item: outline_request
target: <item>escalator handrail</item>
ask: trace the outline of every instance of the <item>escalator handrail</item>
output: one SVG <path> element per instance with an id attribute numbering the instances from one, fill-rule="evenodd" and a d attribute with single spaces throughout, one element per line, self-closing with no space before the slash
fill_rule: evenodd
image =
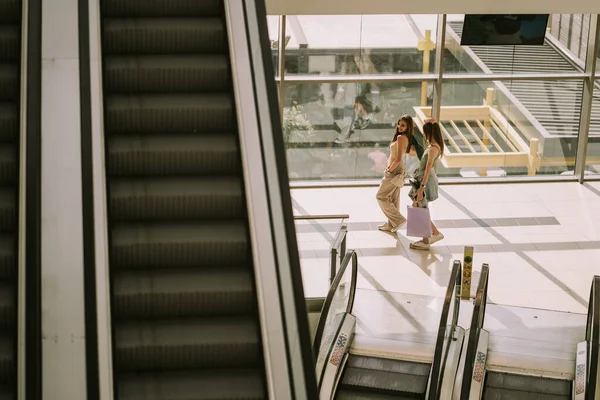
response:
<path id="1" fill-rule="evenodd" d="M 332 283 L 322 309 L 321 314 L 316 331 L 313 347 L 315 357 L 317 359 L 325 329 L 325 326 L 330 309 L 336 293 L 342 280 L 348 266 L 351 265 L 351 283 L 348 303 L 345 312 L 350 313 L 352 312 L 355 296 L 358 271 L 358 265 L 357 254 L 355 250 L 348 250 L 343 259 L 337 274 Z"/>
<path id="2" fill-rule="evenodd" d="M 450 326 L 449 338 L 453 338 L 458 321 L 460 302 L 460 292 L 462 280 L 462 265 L 460 261 L 456 260 L 453 264 L 452 272 L 450 277 L 442 310 L 431 371 L 431 379 L 428 400 L 438 400 L 441 392 L 441 383 L 444 370 L 449 351 L 449 346 L 444 350 L 444 343 L 446 336 L 451 305 L 453 300 L 455 303 Z"/>
<path id="3" fill-rule="evenodd" d="M 461 400 L 469 400 L 473 373 L 476 360 L 478 343 L 479 343 L 480 333 L 483 327 L 484 323 L 487 301 L 487 297 L 489 277 L 489 268 L 488 264 L 483 264 L 481 274 L 478 285 L 471 322 L 464 369 L 463 378 L 461 386 Z"/>
<path id="4" fill-rule="evenodd" d="M 588 358 L 587 367 L 586 399 L 593 399 L 595 394 L 597 385 L 596 378 L 598 374 L 598 363 L 600 339 L 600 276 L 595 275 L 592 282 L 588 307 L 586 330 L 586 340 L 588 347 Z"/>

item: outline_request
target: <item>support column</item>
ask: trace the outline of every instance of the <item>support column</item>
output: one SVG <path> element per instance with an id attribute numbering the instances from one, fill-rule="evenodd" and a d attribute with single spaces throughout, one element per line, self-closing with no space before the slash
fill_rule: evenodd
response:
<path id="1" fill-rule="evenodd" d="M 280 116 L 281 114 L 282 126 L 285 121 L 283 121 L 284 115 L 283 111 L 284 107 L 285 91 L 284 81 L 285 69 L 285 59 L 286 37 L 286 31 L 287 19 L 285 15 L 281 15 L 280 18 L 279 34 L 278 49 L 278 63 L 279 85 L 278 85 Z"/>
<path id="2" fill-rule="evenodd" d="M 445 44 L 446 28 L 446 14 L 440 14 L 438 17 L 436 40 L 436 56 L 434 72 L 437 76 L 437 80 L 434 84 L 434 94 L 432 112 L 433 117 L 439 120 L 440 118 L 441 103 L 442 97 L 442 84 L 443 68 Z"/>
<path id="3" fill-rule="evenodd" d="M 79 5 L 77 0 L 52 0 L 42 2 L 42 147 L 41 165 L 42 175 L 42 248 L 41 252 L 42 300 L 42 376 L 43 399 L 87 399 L 86 377 L 84 296 L 81 140 L 80 65 L 79 55 Z"/>
<path id="4" fill-rule="evenodd" d="M 575 175 L 578 179 L 579 183 L 583 183 L 585 174 L 588 141 L 594 88 L 594 77 L 596 69 L 596 62 L 598 54 L 598 42 L 600 27 L 600 15 L 592 15 L 590 18 L 590 23 L 586 59 L 586 75 L 584 81 L 578 140 L 577 145 L 577 151 L 575 165 Z"/>

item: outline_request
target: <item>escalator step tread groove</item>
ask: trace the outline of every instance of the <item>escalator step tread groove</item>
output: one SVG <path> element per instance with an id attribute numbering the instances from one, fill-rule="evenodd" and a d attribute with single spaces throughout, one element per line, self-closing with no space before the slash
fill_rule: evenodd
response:
<path id="1" fill-rule="evenodd" d="M 176 223 L 121 225 L 114 227 L 112 231 L 112 255 L 111 262 L 114 268 L 175 268 L 179 267 L 198 268 L 208 265 L 231 265 L 242 264 L 248 261 L 248 248 L 247 233 L 243 221 L 235 221 L 223 220 L 210 223 Z"/>
<path id="2" fill-rule="evenodd" d="M 119 18 L 105 20 L 103 39 L 104 54 L 112 55 L 121 54 L 135 55 L 186 54 L 224 53 L 227 49 L 225 25 L 221 18 L 153 18 L 131 19 Z"/>
<path id="3" fill-rule="evenodd" d="M 179 176 L 201 176 L 238 175 L 241 170 L 241 162 L 236 137 L 231 133 L 212 133 L 200 135 L 178 134 L 131 136 L 114 136 L 109 138 L 107 166 L 109 176 L 127 177 L 160 176 L 166 177 Z"/>
<path id="4" fill-rule="evenodd" d="M 208 92 L 226 91 L 230 84 L 230 77 L 229 66 L 225 55 L 209 55 L 165 56 L 121 57 L 111 57 L 105 60 L 106 75 L 105 86 L 108 93 L 168 93 L 172 92 L 191 93 L 203 91 Z"/>
<path id="5" fill-rule="evenodd" d="M 426 390 L 428 381 L 428 376 L 395 373 L 386 371 L 368 370 L 350 367 L 346 367 L 342 377 L 341 387 L 346 388 L 351 388 L 355 390 L 364 390 L 387 393 L 398 393 L 405 394 L 409 393 L 416 394 L 424 394 Z"/>
<path id="6" fill-rule="evenodd" d="M 172 0 L 134 1 L 101 0 L 102 23 L 103 91 L 105 98 L 106 165 L 110 239 L 110 260 L 116 391 L 118 400 L 186 400 L 267 399 L 252 257 L 250 251 L 243 177 L 223 4 L 222 0 Z"/>
<path id="7" fill-rule="evenodd" d="M 200 270 L 152 270 L 134 273 L 126 272 L 117 274 L 113 282 L 114 290 L 113 312 L 116 318 L 125 318 L 130 317 L 159 318 L 195 317 L 225 315 L 251 315 L 254 310 L 254 291 L 251 272 L 247 266 L 239 266 L 226 268 L 222 267 Z"/>
<path id="8" fill-rule="evenodd" d="M 397 394 L 389 395 L 391 394 L 371 393 L 367 393 L 359 391 L 355 391 L 347 389 L 339 389 L 335 396 L 335 400 L 413 400 L 416 398 L 422 398 L 423 396 L 418 397 L 412 396 L 402 396 Z"/>
<path id="9" fill-rule="evenodd" d="M 515 393 L 515 397 L 518 393 L 529 394 L 535 398 L 547 398 L 545 396 L 552 396 L 550 398 L 569 398 L 571 394 L 572 386 L 570 381 L 557 379 L 506 373 L 491 371 L 486 372 L 485 390 L 491 393 L 504 393 L 507 391 Z"/>
<path id="10" fill-rule="evenodd" d="M 0 0 L 0 400 L 15 399 L 17 371 L 16 360 L 17 311 L 17 253 L 19 203 L 18 198 L 19 162 L 18 158 L 20 142 L 20 96 L 21 78 L 20 73 L 21 51 L 21 26 L 22 0 Z"/>
<path id="11" fill-rule="evenodd" d="M 208 94 L 169 94 L 130 96 L 111 96 L 107 102 L 106 119 L 106 130 L 108 135 L 118 134 L 179 133 L 206 133 L 231 132 L 234 128 L 235 112 L 231 95 L 227 93 L 212 93 Z"/>
<path id="12" fill-rule="evenodd" d="M 122 179 L 113 181 L 110 188 L 111 198 L 110 206 L 113 219 L 118 221 L 147 220 L 179 220 L 244 218 L 244 211 L 243 185 L 239 177 L 176 178 L 170 179 L 165 178 L 140 180 Z"/>
<path id="13" fill-rule="evenodd" d="M 253 318 L 225 317 L 193 319 L 189 318 L 145 321 L 134 321 L 116 324 L 116 363 L 119 371 L 150 371 L 213 368 L 246 368 L 255 367 L 262 361 L 259 340 L 259 326 Z"/>
<path id="14" fill-rule="evenodd" d="M 228 399 L 261 400 L 267 399 L 264 390 L 261 375 L 254 369 L 238 369 L 206 370 L 187 371 L 183 372 L 179 371 L 158 374 L 148 373 L 131 375 L 125 374 L 119 378 L 119 385 L 118 396 L 119 400 L 163 400 L 167 398 L 171 400 L 219 400 Z"/>
<path id="15" fill-rule="evenodd" d="M 152 17 L 167 17 L 171 16 L 175 17 L 186 16 L 206 16 L 217 17 L 221 16 L 223 0 L 204 0 L 200 1 L 194 0 L 154 0 L 151 2 L 144 0 L 125 1 L 115 0 L 104 0 L 102 3 L 102 12 L 105 17 L 133 17 L 137 18 Z"/>

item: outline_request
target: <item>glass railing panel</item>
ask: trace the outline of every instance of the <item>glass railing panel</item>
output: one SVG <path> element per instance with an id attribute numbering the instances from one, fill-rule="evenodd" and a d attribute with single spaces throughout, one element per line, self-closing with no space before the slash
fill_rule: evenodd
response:
<path id="1" fill-rule="evenodd" d="M 306 298 L 322 298 L 326 297 L 339 266 L 346 249 L 347 215 L 341 214 L 339 215 L 295 215 L 295 225 L 300 257 L 303 283 Z"/>
<path id="2" fill-rule="evenodd" d="M 333 345 L 333 340 L 336 336 L 343 321 L 344 315 L 351 312 L 355 296 L 358 264 L 355 251 L 348 251 L 341 265 L 339 273 L 335 278 L 327 296 L 314 340 L 314 350 L 316 354 L 317 362 L 316 371 L 318 381 L 322 374 L 325 363 Z"/>

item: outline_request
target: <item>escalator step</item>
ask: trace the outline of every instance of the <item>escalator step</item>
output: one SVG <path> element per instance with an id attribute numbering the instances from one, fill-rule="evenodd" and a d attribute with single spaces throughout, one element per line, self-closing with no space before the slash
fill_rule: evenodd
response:
<path id="1" fill-rule="evenodd" d="M 227 93 L 214 93 L 212 94 L 163 95 L 127 96 L 111 96 L 107 102 L 106 119 L 106 125 L 107 134 L 122 133 L 126 134 L 173 133 L 209 133 L 232 132 L 235 126 L 235 114 L 232 97 Z"/>
<path id="2" fill-rule="evenodd" d="M 15 189 L 12 187 L 5 188 L 0 187 L 0 232 L 13 232 L 16 228 L 16 220 L 17 216 L 15 211 L 17 206 L 16 201 L 16 196 Z"/>
<path id="3" fill-rule="evenodd" d="M 19 22 L 20 17 L 21 13 L 21 0 L 0 0 L 0 10 L 3 10 L 0 14 L 0 24 Z"/>
<path id="4" fill-rule="evenodd" d="M 19 95 L 19 91 L 20 83 L 18 67 L 17 65 L 7 64 L 0 64 L 0 101 L 7 101 L 17 99 Z"/>
<path id="5" fill-rule="evenodd" d="M 407 374 L 428 377 L 431 369 L 431 364 L 400 360 L 386 359 L 375 357 L 368 357 L 364 356 L 350 355 L 347 362 L 347 366 L 353 368 L 371 370 L 384 371 L 403 374 Z"/>
<path id="6" fill-rule="evenodd" d="M 15 314 L 16 310 L 15 299 L 15 295 L 12 282 L 8 281 L 0 281 L 0 330 L 10 330 L 15 328 Z"/>
<path id="7" fill-rule="evenodd" d="M 104 0 L 102 3 L 102 12 L 104 17 L 133 17 L 137 18 L 152 17 L 166 18 L 164 17 L 195 16 L 217 17 L 221 16 L 223 0 L 154 0 L 150 2 L 146 0 L 131 0 L 127 1 L 117 0 Z"/>
<path id="8" fill-rule="evenodd" d="M 385 371 L 361 369 L 360 368 L 346 367 L 341 382 L 341 387 L 347 389 L 349 388 L 358 391 L 378 392 L 387 394 L 416 395 L 421 395 L 425 393 L 428 381 L 428 376 L 406 374 L 396 373 Z"/>
<path id="9" fill-rule="evenodd" d="M 243 221 L 235 221 L 223 220 L 210 224 L 206 223 L 200 225 L 191 223 L 185 224 L 123 225 L 112 228 L 112 251 L 111 264 L 114 269 L 152 268 L 171 268 L 175 269 L 183 267 L 199 268 L 206 266 L 236 265 L 245 264 L 248 260 L 248 242 L 246 229 Z"/>
<path id="10" fill-rule="evenodd" d="M 124 375 L 119 379 L 118 390 L 118 400 L 221 400 L 225 399 L 262 400 L 267 398 L 264 393 L 262 377 L 259 370 L 233 370 L 210 370 L 178 372 L 155 374 L 146 374 Z"/>
<path id="11" fill-rule="evenodd" d="M 20 48 L 21 44 L 20 42 L 19 25 L 18 21 L 12 25 L 8 25 L 0 26 L 0 62 L 7 61 L 13 61 L 18 62 L 20 55 Z"/>
<path id="12" fill-rule="evenodd" d="M 238 315 L 251 314 L 256 308 L 251 270 L 246 266 L 241 267 L 222 267 L 210 269 L 193 270 L 151 271 L 131 273 L 129 272 L 116 274 L 114 281 L 114 291 L 113 312 L 116 318 L 155 318 L 194 317 L 224 315 Z"/>
<path id="13" fill-rule="evenodd" d="M 134 19 L 119 19 L 105 19 L 103 38 L 103 50 L 105 55 L 114 55 L 118 54 L 137 55 L 182 54 L 225 53 L 227 48 L 225 25 L 221 18 L 178 18 L 168 19 L 164 18 Z"/>
<path id="14" fill-rule="evenodd" d="M 213 219 L 241 219 L 245 217 L 243 190 L 241 178 L 237 177 L 230 177 L 184 178 L 133 180 L 115 179 L 110 185 L 110 203 L 112 219 L 120 221 L 143 221 Z M 2 205 L 0 201 L 0 218 L 2 214 Z"/>
<path id="15" fill-rule="evenodd" d="M 519 391 L 533 393 L 537 393 L 562 396 L 570 396 L 571 392 L 571 381 L 540 377 L 487 371 L 486 376 L 486 388 L 494 388 L 519 392 Z"/>
<path id="16" fill-rule="evenodd" d="M 0 103 L 0 142 L 13 142 L 17 140 L 19 133 L 19 118 L 18 105 L 14 103 Z"/>
<path id="17" fill-rule="evenodd" d="M 416 398 L 413 396 L 403 396 L 395 394 L 394 395 L 377 393 L 367 393 L 358 391 L 354 391 L 346 389 L 341 389 L 336 392 L 335 400 L 413 400 Z"/>
<path id="18" fill-rule="evenodd" d="M 230 75 L 228 62 L 225 55 L 185 55 L 183 56 L 154 56 L 132 57 L 110 57 L 105 60 L 105 90 L 111 93 L 168 93 L 177 92 L 181 93 L 227 91 L 230 84 Z M 0 84 L 3 78 L 0 73 Z M 3 94 L 0 90 L 0 99 Z"/>
<path id="19" fill-rule="evenodd" d="M 233 318 L 211 318 L 174 320 L 134 321 L 116 325 L 116 368 L 122 372 L 134 372 L 214 368 L 248 368 L 260 366 L 262 359 L 260 345 L 258 322 L 251 318 L 231 317 Z"/>
<path id="20" fill-rule="evenodd" d="M 14 185 L 17 183 L 18 175 L 18 165 L 15 146 L 6 146 L 0 144 L 0 185 Z"/>
<path id="21" fill-rule="evenodd" d="M 507 389 L 491 388 L 485 388 L 484 393 L 482 398 L 485 400 L 570 400 L 572 396 L 568 395 L 554 395 L 550 394 L 538 393 L 526 391 L 519 391 Z"/>
<path id="22" fill-rule="evenodd" d="M 16 277 L 15 270 L 16 261 L 15 252 L 16 251 L 15 244 L 15 235 L 4 234 L 6 235 L 0 235 L 0 279 L 7 279 Z"/>
<path id="23" fill-rule="evenodd" d="M 12 385 L 15 371 L 14 354 L 15 349 L 13 339 L 6 336 L 8 335 L 3 335 L 0 339 L 0 387 L 4 387 L 10 385 Z"/>
<path id="24" fill-rule="evenodd" d="M 107 169 L 111 177 L 118 176 L 124 177 L 145 176 L 189 176 L 230 175 L 241 172 L 240 157 L 236 136 L 231 133 L 220 133 L 216 134 L 189 135 L 181 134 L 130 136 L 113 137 L 109 138 Z"/>

